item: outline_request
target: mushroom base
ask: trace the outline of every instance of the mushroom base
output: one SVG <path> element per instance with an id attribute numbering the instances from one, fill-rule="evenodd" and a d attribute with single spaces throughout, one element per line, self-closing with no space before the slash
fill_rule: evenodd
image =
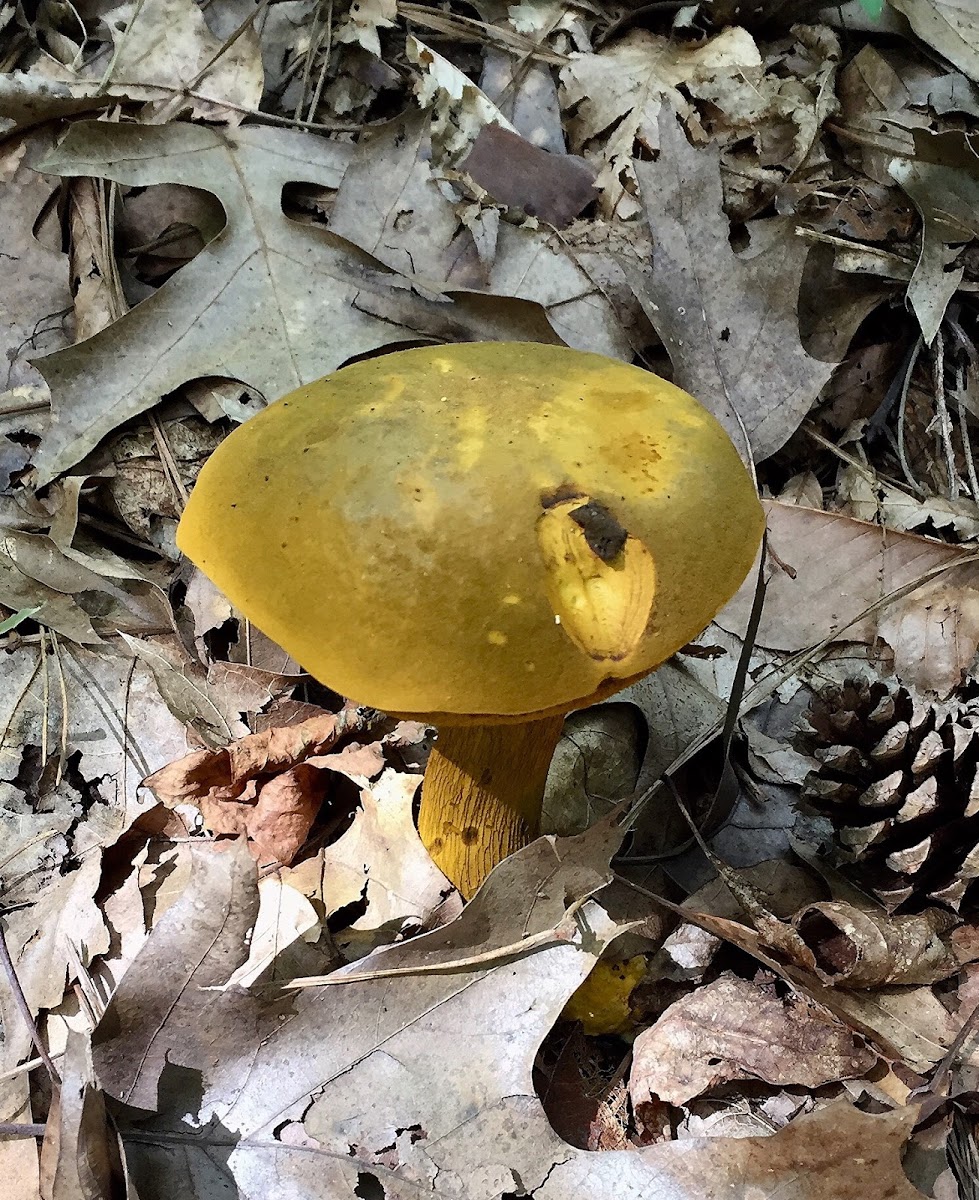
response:
<path id="1" fill-rule="evenodd" d="M 537 720 L 505 724 L 452 726 L 441 729 L 424 777 L 419 818 L 419 832 L 435 863 L 468 900 L 496 864 L 537 837 L 547 772 L 564 723 L 564 712 Z"/>

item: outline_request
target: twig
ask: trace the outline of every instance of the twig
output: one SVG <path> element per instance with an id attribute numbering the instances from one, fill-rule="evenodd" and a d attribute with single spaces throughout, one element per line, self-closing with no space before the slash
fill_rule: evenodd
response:
<path id="1" fill-rule="evenodd" d="M 944 356 L 944 339 L 940 330 L 936 336 L 935 352 L 933 364 L 933 374 L 935 390 L 935 400 L 939 426 L 939 434 L 944 450 L 948 480 L 949 498 L 954 502 L 959 499 L 959 483 L 955 463 L 955 456 L 952 441 L 952 424 L 947 403 L 944 380 L 945 361 Z"/>
<path id="2" fill-rule="evenodd" d="M 22 988 L 9 953 L 2 922 L 0 920 L 0 962 L 7 977 L 11 993 L 25 1023 L 38 1055 L 46 1068 L 52 1083 L 60 1084 L 60 1077 L 38 1033 L 33 1016 Z"/>
<path id="3" fill-rule="evenodd" d="M 909 484 L 918 495 L 924 495 L 924 489 L 915 479 L 906 455 L 905 444 L 905 429 L 907 401 L 912 375 L 923 344 L 923 339 L 919 336 L 911 353 L 900 393 L 899 402 L 897 432 L 897 451 L 902 470 Z"/>
<path id="4" fill-rule="evenodd" d="M 39 625 L 40 643 L 40 660 L 42 671 L 42 719 L 41 742 L 41 759 L 42 769 L 46 765 L 48 757 L 48 730 L 50 715 L 50 684 L 48 664 L 48 658 L 47 631 L 45 625 Z"/>
<path id="5" fill-rule="evenodd" d="M 165 474 L 173 492 L 177 508 L 182 513 L 189 500 L 189 493 L 182 481 L 177 464 L 165 433 L 156 415 L 151 412 L 147 415 Z"/>
<path id="6" fill-rule="evenodd" d="M 377 128 L 387 123 L 387 119 L 370 122 L 311 122 L 276 115 L 233 102 L 225 98 L 210 96 L 195 90 L 154 82 L 114 80 L 113 87 L 121 91 L 135 90 L 165 92 L 199 101 L 242 114 L 260 123 L 289 127 L 294 127 L 314 132 L 333 133 L 357 133 L 364 129 Z"/>
<path id="7" fill-rule="evenodd" d="M 909 159 L 914 159 L 914 152 L 896 139 L 881 138 L 832 122 L 826 122 L 823 128 L 847 140 L 890 154 Z"/>
<path id="8" fill-rule="evenodd" d="M 27 1138 L 44 1138 L 46 1126 L 42 1124 L 27 1124 L 0 1122 L 0 1136 Z"/>
<path id="9" fill-rule="evenodd" d="M 815 442 L 850 466 L 856 471 L 869 483 L 874 486 L 878 485 L 882 480 L 890 486 L 909 495 L 903 483 L 887 475 L 879 475 L 859 459 L 849 453 L 825 437 L 807 420 L 803 422 L 802 428 Z"/>
<path id="10" fill-rule="evenodd" d="M 65 675 L 58 637 L 55 631 L 51 628 L 50 633 L 54 659 L 58 674 L 61 703 L 61 728 L 58 765 L 55 784 L 56 787 L 60 785 L 68 757 L 69 723 L 69 702 Z"/>
<path id="11" fill-rule="evenodd" d="M 323 54 L 319 75 L 315 89 L 307 111 L 307 120 L 311 121 L 315 119 L 315 115 L 321 101 L 333 46 L 333 0 L 329 0 L 326 27 L 326 44 Z"/>
<path id="12" fill-rule="evenodd" d="M 145 0 L 137 0 L 125 30 L 120 38 L 114 39 L 113 50 L 106 68 L 98 85 L 97 96 L 105 93 L 111 81 L 112 73 L 137 21 L 140 16 Z"/>
<path id="13" fill-rule="evenodd" d="M 540 61 L 562 66 L 570 62 L 570 57 L 543 45 L 532 37 L 456 13 L 447 14 L 418 3 L 407 3 L 402 1 L 397 4 L 399 15 L 424 27 L 448 34 L 455 38 L 491 45 L 507 51 L 529 54 Z"/>
<path id="14" fill-rule="evenodd" d="M 237 41 L 265 12 L 271 0 L 261 0 L 255 10 L 247 15 L 214 53 L 187 86 L 191 89 L 196 89 L 211 69 Z"/>
<path id="15" fill-rule="evenodd" d="M 964 456 L 965 456 L 970 491 L 973 501 L 979 503 L 979 484 L 968 425 L 968 416 L 962 389 L 957 392 L 956 398 Z"/>
<path id="16" fill-rule="evenodd" d="M 21 1075 L 33 1070 L 37 1067 L 43 1065 L 43 1060 L 38 1057 L 26 1061 L 7 1071 L 0 1073 L 0 1081 L 16 1078 Z M 52 1060 L 56 1061 L 63 1057 L 63 1052 L 51 1056 Z"/>

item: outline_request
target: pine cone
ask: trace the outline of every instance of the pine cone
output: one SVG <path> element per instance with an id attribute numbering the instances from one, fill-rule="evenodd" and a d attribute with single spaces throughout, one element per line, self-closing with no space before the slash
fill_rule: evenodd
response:
<path id="1" fill-rule="evenodd" d="M 854 678 L 842 685 L 825 687 L 813 698 L 807 718 L 813 732 L 801 735 L 799 746 L 821 763 L 804 781 L 801 797 L 812 808 L 830 817 L 834 827 L 834 858 L 860 886 L 876 894 L 890 910 L 918 908 L 938 902 L 957 910 L 979 906 L 979 716 L 974 703 L 940 707 L 914 700 L 906 689 Z"/>

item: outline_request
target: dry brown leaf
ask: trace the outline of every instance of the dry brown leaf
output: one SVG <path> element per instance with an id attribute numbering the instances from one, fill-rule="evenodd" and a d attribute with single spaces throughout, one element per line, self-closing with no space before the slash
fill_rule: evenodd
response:
<path id="1" fill-rule="evenodd" d="M 101 641 L 100 633 L 132 632 L 136 633 L 168 627 L 170 610 L 164 593 L 130 566 L 128 572 L 114 570 L 110 560 L 100 562 L 95 558 L 58 545 L 52 537 L 0 527 L 0 601 L 16 611 L 23 607 L 41 606 L 35 616 L 38 622 L 79 644 L 95 644 Z"/>
<path id="2" fill-rule="evenodd" d="M 286 674 L 266 670 L 240 663 L 218 660 L 208 664 L 207 675 L 208 688 L 222 697 L 221 705 L 224 710 L 245 713 L 259 712 L 278 701 L 292 696 L 293 691 L 307 678 L 299 673 Z"/>
<path id="3" fill-rule="evenodd" d="M 915 33 L 927 44 L 935 49 L 975 82 L 979 82 L 979 15 L 969 0 L 892 0 L 893 6 L 907 17 Z"/>
<path id="4" fill-rule="evenodd" d="M 629 324 L 642 324 L 640 343 L 648 336 L 645 320 L 624 279 L 621 259 L 640 260 L 635 237 L 592 222 L 585 233 L 572 240 L 572 230 L 563 238 L 500 220 L 496 209 L 469 210 L 463 225 L 452 201 L 443 193 L 432 167 L 428 126 L 423 115 L 411 113 L 378 129 L 360 143 L 341 184 L 330 220 L 330 229 L 363 247 L 394 270 L 472 292 L 451 292 L 455 304 L 493 305 L 496 297 L 508 297 L 540 304 L 550 325 L 534 334 L 534 341 L 555 340 L 551 328 L 570 346 L 628 360 L 632 353 Z"/>
<path id="5" fill-rule="evenodd" d="M 947 912 L 931 909 L 919 914 L 895 915 L 869 907 L 862 908 L 840 901 L 828 901 L 809 905 L 796 914 L 793 920 L 805 942 L 812 949 L 821 977 L 831 984 L 853 988 L 871 988 L 891 984 L 925 984 L 937 982 L 955 975 L 972 952 L 965 945 L 960 952 L 954 948 L 949 935 L 953 920 Z"/>
<path id="6" fill-rule="evenodd" d="M 725 426 L 737 446 L 744 447 L 746 433 L 755 461 L 766 459 L 795 432 L 832 372 L 832 366 L 809 355 L 800 341 L 798 310 L 799 287 L 809 247 L 794 234 L 794 224 L 754 222 L 751 229 L 754 245 L 751 251 L 737 255 L 730 245 L 727 219 L 723 212 L 718 150 L 712 147 L 696 150 L 687 140 L 672 110 L 663 110 L 659 126 L 661 153 L 656 163 L 636 161 L 635 168 L 654 243 L 652 272 L 636 277 L 635 288 L 648 317 L 670 353 L 676 383 L 700 399 Z"/>
<path id="7" fill-rule="evenodd" d="M 880 988 L 868 991 L 850 991 L 825 985 L 813 971 L 788 965 L 768 954 L 766 938 L 739 921 L 689 909 L 680 909 L 687 917 L 718 937 L 744 950 L 801 992 L 809 996 L 875 1044 L 887 1058 L 902 1062 L 917 1072 L 927 1071 L 943 1058 L 955 1039 L 961 1020 L 952 1017 L 929 986 Z"/>
<path id="8" fill-rule="evenodd" d="M 201 120 L 238 124 L 248 110 L 257 109 L 263 92 L 263 75 L 258 36 L 254 28 L 246 27 L 230 46 L 211 32 L 199 7 L 190 0 L 123 0 L 104 14 L 104 21 L 113 38 L 113 46 L 106 46 L 101 54 L 88 56 L 81 72 L 47 63 L 47 72 L 82 97 L 95 83 L 99 94 L 153 102 L 145 118 L 151 120 L 171 120 L 185 112 Z"/>
<path id="9" fill-rule="evenodd" d="M 176 635 L 146 639 L 133 638 L 123 633 L 123 640 L 133 656 L 151 671 L 160 694 L 175 717 L 191 729 L 199 741 L 211 746 L 220 746 L 245 730 L 238 711 L 227 707 L 224 702 L 227 697 L 209 688 L 206 673 L 201 665 L 188 654 Z"/>
<path id="10" fill-rule="evenodd" d="M 92 1047 L 98 1083 L 107 1092 L 139 1108 L 155 1110 L 162 1099 L 156 1091 L 162 1074 L 169 1063 L 200 1069 L 214 1060 L 214 1049 L 230 1040 L 250 1054 L 257 1044 L 256 1012 L 250 996 L 235 989 L 222 994 L 223 1023 L 215 1026 L 208 1023 L 207 1015 L 215 1006 L 214 995 L 204 989 L 225 983 L 233 970 L 247 959 L 247 937 L 257 918 L 258 898 L 255 864 L 243 839 L 220 846 L 213 843 L 195 846 L 193 874 L 185 891 L 165 912 L 122 981 L 93 1037 Z"/>
<path id="11" fill-rule="evenodd" d="M 112 1200 L 114 1168 L 118 1153 L 114 1135 L 106 1114 L 104 1094 L 95 1087 L 88 1036 L 75 1031 L 69 1037 L 67 1049 L 61 1064 L 61 1087 L 55 1090 L 40 1153 L 41 1175 L 40 1200 Z"/>
<path id="12" fill-rule="evenodd" d="M 948 696 L 960 683 L 974 661 L 979 643 L 979 563 L 971 562 L 969 550 L 837 515 L 798 506 L 767 502 L 770 545 L 782 565 L 772 570 L 757 638 L 758 645 L 792 654 L 824 640 L 873 644 L 881 638 L 893 654 L 893 668 L 900 681 L 922 691 Z M 743 632 L 751 604 L 754 584 L 750 579 L 716 620 L 726 629 Z M 921 588 L 862 617 L 863 610 L 933 569 L 945 566 L 949 569 Z"/>
<path id="13" fill-rule="evenodd" d="M 690 102 L 676 89 L 689 81 L 718 77 L 743 77 L 744 72 L 761 66 L 761 54 L 748 31 L 733 25 L 702 44 L 691 45 L 641 30 L 633 30 L 598 53 L 576 53 L 561 73 L 564 106 L 575 110 L 569 126 L 576 149 L 583 150 L 600 137 L 600 155 L 605 164 L 596 184 L 606 195 L 605 216 L 633 217 L 638 208 L 628 189 L 636 140 L 652 151 L 661 145 L 660 115 L 664 105 L 676 112 L 690 113 Z"/>
<path id="14" fill-rule="evenodd" d="M 259 910 L 249 943 L 248 960 L 234 971 L 225 986 L 250 987 L 259 982 L 265 984 L 282 979 L 288 980 L 308 971 L 326 972 L 337 966 L 335 954 L 325 953 L 318 947 L 323 931 L 321 919 L 309 899 L 284 880 L 285 868 L 261 879 L 259 883 Z M 316 956 L 318 962 L 310 962 L 310 953 Z"/>
<path id="15" fill-rule="evenodd" d="M 640 1033 L 635 1042 L 629 1088 L 634 1106 L 659 1100 L 680 1106 L 720 1083 L 735 1079 L 759 1079 L 776 1086 L 798 1085 L 810 1088 L 865 1074 L 878 1059 L 851 1031 L 824 1009 L 796 993 L 783 998 L 772 983 L 750 982 L 728 973 L 673 1003 L 651 1027 Z"/>
<path id="16" fill-rule="evenodd" d="M 432 173 L 429 121 L 424 113 L 410 111 L 375 129 L 359 141 L 337 194 L 330 218 L 330 228 L 369 252 L 392 269 L 436 281 L 452 280 L 456 286 L 478 286 L 484 278 L 470 233 L 462 227 L 454 205 L 442 194 Z"/>
<path id="17" fill-rule="evenodd" d="M 23 139 L 13 139 L 5 144 L 0 161 L 0 182 L 2 186 L 0 214 L 4 249 L 4 284 L 0 300 L 1 349 L 6 366 L 0 377 L 0 391 L 39 382 L 37 373 L 29 367 L 28 359 L 39 352 L 54 350 L 64 345 L 66 340 L 64 319 L 71 307 L 71 296 L 68 290 L 67 261 L 64 255 L 44 246 L 35 238 L 32 227 L 51 194 L 51 186 L 25 164 L 29 142 Z"/>
<path id="18" fill-rule="evenodd" d="M 316 896 L 329 916 L 351 903 L 364 902 L 366 910 L 336 936 L 348 957 L 357 956 L 391 940 L 397 930 L 412 927 L 429 928 L 459 914 L 461 904 L 450 883 L 432 861 L 415 828 L 412 806 L 422 776 L 388 770 L 361 792 L 361 806 L 350 829 L 320 852 L 315 865 Z M 308 875 L 305 863 L 300 869 Z M 291 881 L 292 872 L 283 877 Z"/>
<path id="19" fill-rule="evenodd" d="M 339 753 L 328 753 L 340 742 L 367 730 L 369 722 L 355 710 L 346 710 L 338 716 L 330 714 L 293 725 L 247 735 L 225 747 L 194 752 L 154 773 L 143 781 L 167 805 L 194 803 L 200 808 L 208 829 L 222 835 L 246 835 L 259 859 L 289 864 L 303 845 L 328 791 L 330 770 L 358 777 L 377 773 L 383 764 L 383 752 L 376 746 L 347 747 Z"/>
<path id="20" fill-rule="evenodd" d="M 0 709 L 0 725 L 5 731 L 0 757 L 0 777 L 3 781 L 0 803 L 6 868 L 3 873 L 9 900 L 20 896 L 21 890 L 44 891 L 50 871 L 60 872 L 62 861 L 71 854 L 96 857 L 99 847 L 115 843 L 145 809 L 145 798 L 139 795 L 139 780 L 151 769 L 186 749 L 186 732 L 164 705 L 150 673 L 115 645 L 89 649 L 67 645 L 41 657 L 38 646 L 28 643 L 5 654 Z M 63 770 L 70 757 L 73 764 L 72 779 L 87 781 L 91 797 L 102 797 L 99 803 L 84 805 L 78 790 L 69 781 L 53 782 L 59 760 Z M 48 760 L 42 764 L 40 750 L 47 744 Z"/>
<path id="21" fill-rule="evenodd" d="M 381 51 L 378 29 L 391 27 L 396 24 L 397 12 L 397 0 L 359 0 L 351 8 L 335 34 L 338 41 L 356 43 L 380 59 Z"/>

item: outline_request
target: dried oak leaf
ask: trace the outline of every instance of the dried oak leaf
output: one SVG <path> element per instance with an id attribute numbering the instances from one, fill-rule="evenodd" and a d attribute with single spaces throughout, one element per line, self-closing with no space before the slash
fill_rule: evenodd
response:
<path id="1" fill-rule="evenodd" d="M 797 993 L 781 998 L 772 984 L 752 982 L 727 974 L 673 1003 L 654 1024 L 636 1038 L 629 1090 L 635 1105 L 663 1100 L 681 1106 L 719 1083 L 734 1079 L 760 1079 L 777 1086 L 798 1085 L 811 1088 L 865 1074 L 878 1059 L 841 1021 Z"/>
<path id="2" fill-rule="evenodd" d="M 383 767 L 383 752 L 375 745 L 348 747 L 331 754 L 340 742 L 364 730 L 365 722 L 356 711 L 348 710 L 338 715 L 319 716 L 301 723 L 249 735 L 219 749 L 196 751 L 170 764 L 142 781 L 168 806 L 191 802 L 199 807 L 209 830 L 222 835 L 246 834 L 258 858 L 289 864 L 303 845 L 325 797 L 331 769 L 366 780 Z"/>
<path id="3" fill-rule="evenodd" d="M 421 296 L 408 282 L 351 243 L 324 228 L 288 219 L 282 208 L 283 187 L 292 181 L 337 189 L 354 147 L 295 131 L 248 125 L 233 131 L 184 123 L 124 126 L 102 122 L 78 122 L 38 170 L 65 177 L 103 177 L 128 186 L 179 183 L 211 191 L 227 213 L 227 224 L 193 259 L 147 299 L 93 337 L 34 362 L 51 388 L 53 421 L 35 460 L 39 482 L 48 482 L 90 452 L 108 433 L 193 379 L 209 376 L 232 377 L 271 400 L 331 372 L 353 357 L 419 336 L 456 340 L 481 336 L 512 340 L 555 340 L 538 305 L 503 297 Z"/>

